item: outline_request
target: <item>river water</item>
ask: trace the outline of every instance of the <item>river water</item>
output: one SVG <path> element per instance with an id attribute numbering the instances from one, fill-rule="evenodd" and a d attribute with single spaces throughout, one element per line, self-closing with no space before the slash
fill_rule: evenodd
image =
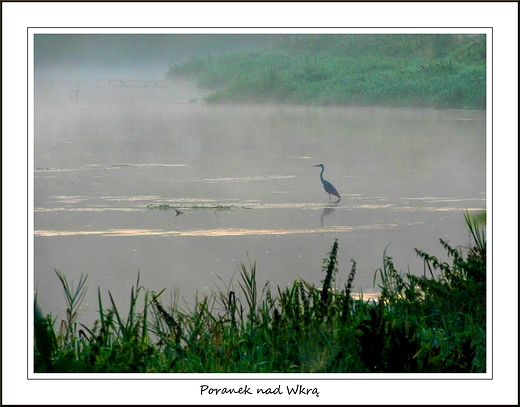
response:
<path id="1" fill-rule="evenodd" d="M 88 291 L 79 314 L 80 323 L 96 318 L 98 286 L 107 306 L 109 290 L 123 313 L 139 271 L 141 285 L 156 292 L 167 289 L 162 298 L 168 304 L 172 296 L 189 306 L 197 296 L 238 286 L 240 264 L 256 263 L 258 287 L 282 288 L 300 278 L 319 285 L 324 276 L 322 265 L 336 238 L 339 244 L 338 285 L 346 283 L 353 258 L 357 264 L 354 292 L 370 297 L 378 289 L 373 286 L 374 272 L 383 265 L 384 248 L 398 270 L 422 275 L 425 267 L 414 251 L 415 247 L 448 261 L 438 239 L 449 240 L 454 247 L 470 243 L 463 216 L 464 210 L 479 211 L 486 209 L 486 114 L 482 111 L 253 105 L 209 105 L 198 102 L 204 94 L 188 83 L 136 82 L 96 82 L 88 83 L 37 84 L 35 90 L 34 133 L 34 283 L 43 312 L 64 315 L 64 295 L 53 269 L 58 269 L 76 284 L 82 274 L 88 274 Z M 319 180 L 319 163 L 325 164 L 324 178 L 335 185 L 343 199 L 331 203 Z"/>

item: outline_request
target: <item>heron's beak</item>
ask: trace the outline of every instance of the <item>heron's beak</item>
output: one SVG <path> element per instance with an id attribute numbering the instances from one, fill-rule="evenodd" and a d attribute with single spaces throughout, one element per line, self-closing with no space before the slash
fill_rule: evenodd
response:
<path id="1" fill-rule="evenodd" d="M 314 167 L 319 167 L 321 165 L 314 165 Z"/>

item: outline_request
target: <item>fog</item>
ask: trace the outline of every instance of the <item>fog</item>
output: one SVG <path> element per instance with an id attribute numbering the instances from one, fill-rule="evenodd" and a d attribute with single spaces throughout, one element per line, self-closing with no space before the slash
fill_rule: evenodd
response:
<path id="1" fill-rule="evenodd" d="M 241 35 L 169 34 L 36 34 L 34 38 L 34 72 L 36 81 L 50 81 L 63 80 L 67 81 L 118 80 L 162 80 L 169 69 L 169 63 L 182 63 L 194 57 L 207 56 L 216 56 L 226 53 L 259 49 L 282 38 L 282 35 L 267 35 L 261 34 Z"/>

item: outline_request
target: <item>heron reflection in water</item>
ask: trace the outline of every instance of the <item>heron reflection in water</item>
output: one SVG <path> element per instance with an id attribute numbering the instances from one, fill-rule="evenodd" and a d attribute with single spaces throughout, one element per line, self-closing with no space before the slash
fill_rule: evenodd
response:
<path id="1" fill-rule="evenodd" d="M 332 213 L 337 209 L 340 199 L 338 199 L 338 200 L 331 203 L 330 203 L 324 207 L 323 211 L 320 217 L 321 225 L 321 227 L 325 227 L 324 218 Z"/>
<path id="2" fill-rule="evenodd" d="M 341 197 L 337 190 L 331 183 L 323 179 L 324 166 L 323 164 L 313 165 L 316 167 L 321 167 L 321 171 L 320 176 L 321 181 L 325 190 L 329 195 L 329 203 L 331 199 L 331 195 L 338 197 L 338 200 L 334 202 L 339 202 L 341 199 Z"/>

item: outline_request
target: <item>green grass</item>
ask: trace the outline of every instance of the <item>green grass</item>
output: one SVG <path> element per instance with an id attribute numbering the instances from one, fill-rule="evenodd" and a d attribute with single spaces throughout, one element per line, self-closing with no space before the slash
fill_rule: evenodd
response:
<path id="1" fill-rule="evenodd" d="M 464 109 L 486 109 L 486 40 L 485 35 L 304 35 L 282 41 L 259 52 L 245 52 L 205 58 L 195 57 L 184 64 L 171 66 L 167 76 L 172 79 L 185 76 L 196 77 L 198 86 L 215 91 L 205 101 L 209 103 L 266 102 L 313 105 L 463 108 Z"/>
<path id="2" fill-rule="evenodd" d="M 131 289 L 128 314 L 123 315 L 108 291 L 109 302 L 105 303 L 98 287 L 99 318 L 91 328 L 77 322 L 76 312 L 86 291 L 86 277 L 81 277 L 75 289 L 62 273 L 56 271 L 65 293 L 67 306 L 66 317 L 61 323 L 58 333 L 55 329 L 57 317 L 43 316 L 35 297 L 34 324 L 34 372 L 78 372 L 105 373 L 113 372 L 254 373 L 354 372 L 361 373 L 486 373 L 486 255 L 485 224 L 477 217 L 472 217 L 466 212 L 465 219 L 475 243 L 471 247 L 454 249 L 447 241 L 439 240 L 452 262 L 444 262 L 418 249 L 416 254 L 424 260 L 425 273 L 422 277 L 397 271 L 390 256 L 384 253 L 383 266 L 374 273 L 374 284 L 380 288 L 378 301 L 351 298 L 356 271 L 356 262 L 352 260 L 347 283 L 339 287 L 336 277 L 339 272 L 337 257 L 339 243 L 335 240 L 329 254 L 324 260 L 322 286 L 316 286 L 300 279 L 284 289 L 278 287 L 273 293 L 268 286 L 258 287 L 256 264 L 241 265 L 238 282 L 230 281 L 224 288 L 198 299 L 192 309 L 182 309 L 175 299 L 169 304 L 163 303 L 161 297 L 165 290 L 155 293 L 140 286 L 138 273 L 136 285 Z"/>

